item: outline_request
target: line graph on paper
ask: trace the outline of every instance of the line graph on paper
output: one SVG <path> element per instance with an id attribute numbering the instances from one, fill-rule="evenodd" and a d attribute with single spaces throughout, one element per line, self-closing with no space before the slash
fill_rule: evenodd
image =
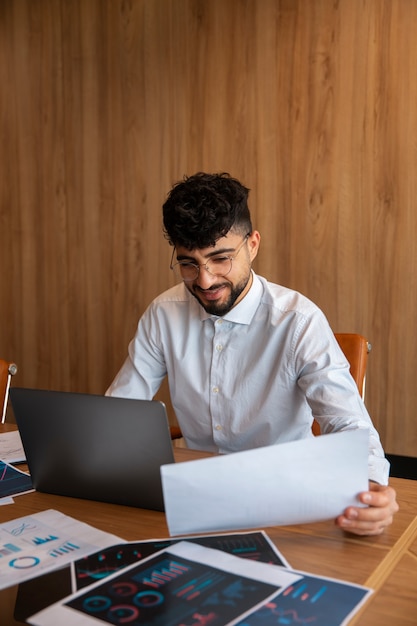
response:
<path id="1" fill-rule="evenodd" d="M 18 470 L 4 461 L 0 461 L 0 498 L 5 497 L 12 496 L 29 491 L 33 489 L 31 478 L 26 474 Z"/>
<path id="2" fill-rule="evenodd" d="M 342 623 L 362 601 L 370 591 L 363 587 L 337 580 L 304 575 L 302 579 L 287 588 L 237 625 L 239 626 L 291 626 L 331 626 Z"/>

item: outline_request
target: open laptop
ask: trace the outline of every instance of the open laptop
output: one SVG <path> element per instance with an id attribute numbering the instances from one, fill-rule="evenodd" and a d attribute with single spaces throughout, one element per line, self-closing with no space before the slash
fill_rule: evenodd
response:
<path id="1" fill-rule="evenodd" d="M 43 492 L 164 511 L 164 506 L 160 470 L 161 465 L 175 462 L 165 406 L 162 402 L 12 387 L 10 397 L 17 425 L 19 430 L 34 488 Z"/>

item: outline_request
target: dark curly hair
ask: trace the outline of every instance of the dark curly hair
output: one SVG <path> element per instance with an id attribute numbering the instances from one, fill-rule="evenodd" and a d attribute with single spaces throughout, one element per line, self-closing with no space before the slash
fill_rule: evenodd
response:
<path id="1" fill-rule="evenodd" d="M 164 234 L 172 246 L 180 245 L 190 250 L 199 249 L 214 246 L 217 240 L 227 234 L 231 229 L 243 235 L 252 232 L 251 218 L 247 202 L 249 189 L 243 186 L 238 180 L 231 177 L 228 173 L 210 174 L 199 172 L 176 183 L 169 193 L 167 199 L 163 205 L 163 216 Z"/>

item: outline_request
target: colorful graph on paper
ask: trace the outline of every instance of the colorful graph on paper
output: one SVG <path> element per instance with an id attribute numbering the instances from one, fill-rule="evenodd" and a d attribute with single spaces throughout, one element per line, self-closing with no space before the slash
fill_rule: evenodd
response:
<path id="1" fill-rule="evenodd" d="M 25 581 L 67 564 L 75 559 L 104 548 L 121 540 L 113 535 L 105 533 L 54 510 L 47 510 L 36 514 L 15 519 L 0 525 L 0 589 Z"/>
<path id="2" fill-rule="evenodd" d="M 236 626 L 337 626 L 344 623 L 347 618 L 365 599 L 371 593 L 369 589 L 340 581 L 308 575 L 304 575 L 302 579 L 282 592 Z"/>
<path id="3" fill-rule="evenodd" d="M 33 487 L 31 477 L 5 462 L 0 460 L 0 498 L 4 497 L 13 496 L 33 490 Z"/>
<path id="4" fill-rule="evenodd" d="M 49 603 L 42 593 L 42 589 L 48 588 L 56 591 L 54 598 L 55 602 L 76 591 L 102 580 L 120 570 L 177 542 L 178 541 L 167 538 L 146 541 L 116 544 L 102 549 L 82 558 L 78 558 L 66 568 L 67 575 L 63 576 L 64 569 L 60 569 L 59 580 L 56 570 L 20 584 L 16 602 L 16 608 L 23 621 L 37 611 L 46 607 Z M 184 538 L 189 541 L 230 553 L 247 559 L 289 567 L 288 563 L 271 541 L 265 531 L 255 531 L 229 534 L 196 536 Z"/>
<path id="5" fill-rule="evenodd" d="M 174 544 L 177 540 L 165 539 L 116 545 L 76 561 L 74 565 L 76 585 L 76 589 L 81 589 L 137 561 L 153 554 Z M 271 544 L 263 532 L 254 532 L 204 536 L 186 538 L 187 541 L 223 551 L 247 559 L 283 566 L 288 566 L 285 560 Z"/>
<path id="6" fill-rule="evenodd" d="M 190 624 L 190 618 L 195 623 L 219 625 L 227 623 L 271 595 L 276 590 L 276 586 L 183 558 L 170 553 L 168 549 L 128 570 L 123 571 L 118 575 L 66 602 L 65 605 L 97 620 L 113 624 L 149 625 L 160 626 L 168 624 Z"/>

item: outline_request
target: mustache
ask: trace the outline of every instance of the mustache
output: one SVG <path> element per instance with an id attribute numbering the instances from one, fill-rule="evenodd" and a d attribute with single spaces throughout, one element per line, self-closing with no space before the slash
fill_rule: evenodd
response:
<path id="1" fill-rule="evenodd" d="M 224 286 L 224 282 L 223 284 L 215 285 L 213 285 L 206 289 L 200 288 L 202 287 L 196 286 L 195 285 L 194 290 L 197 291 L 204 293 L 210 292 L 211 291 L 215 291 Z"/>

